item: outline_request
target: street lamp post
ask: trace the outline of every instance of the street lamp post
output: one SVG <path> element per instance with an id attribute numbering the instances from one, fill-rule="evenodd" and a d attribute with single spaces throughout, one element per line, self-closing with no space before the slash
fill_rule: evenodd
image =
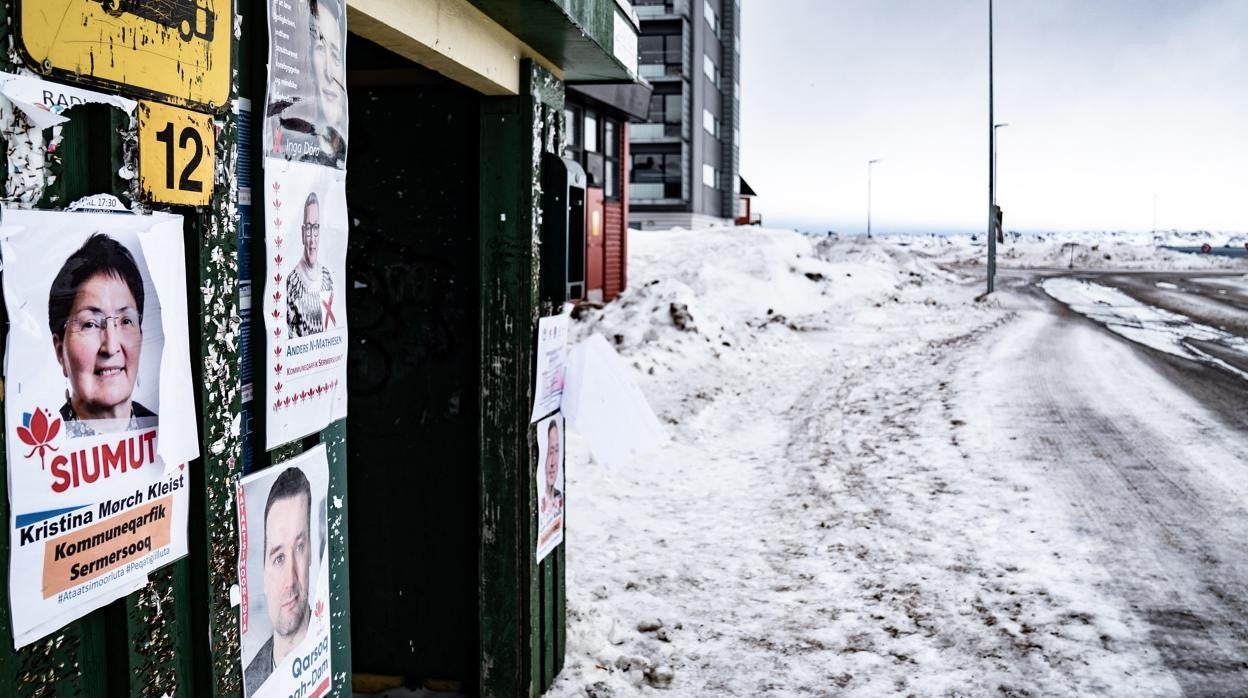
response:
<path id="1" fill-rule="evenodd" d="M 989 145 L 989 169 L 988 224 L 986 229 L 988 241 L 987 286 L 986 294 L 990 294 L 994 291 L 996 266 L 996 240 L 993 231 L 995 219 L 995 126 L 993 92 L 993 0 L 988 0 L 988 74 L 989 78 L 988 103 Z"/>
<path id="2" fill-rule="evenodd" d="M 868 161 L 868 185 L 867 220 L 867 237 L 871 238 L 871 200 L 872 178 L 872 166 L 877 163 L 882 161 L 878 159 L 873 159 Z"/>

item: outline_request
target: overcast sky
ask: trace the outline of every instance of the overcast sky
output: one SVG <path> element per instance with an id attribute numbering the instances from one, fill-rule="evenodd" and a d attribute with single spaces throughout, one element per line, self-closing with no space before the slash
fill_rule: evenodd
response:
<path id="1" fill-rule="evenodd" d="M 1004 210 L 1007 230 L 1151 230 L 1155 195 L 1158 228 L 1248 231 L 1248 0 L 995 0 L 996 120 L 1011 125 L 998 131 L 998 201 Z M 982 230 L 988 215 L 987 0 L 742 0 L 742 174 L 759 194 L 758 206 L 768 223 L 851 232 L 866 229 L 867 161 L 875 158 L 871 205 L 874 231 Z"/>

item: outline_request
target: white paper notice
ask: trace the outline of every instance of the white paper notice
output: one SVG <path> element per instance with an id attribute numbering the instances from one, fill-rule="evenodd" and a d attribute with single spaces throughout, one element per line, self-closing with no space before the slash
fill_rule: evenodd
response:
<path id="1" fill-rule="evenodd" d="M 569 328 L 569 315 L 565 313 L 557 316 L 539 318 L 538 326 L 537 360 L 533 407 L 530 421 L 534 422 L 560 409 L 564 386 Z"/>
<path id="2" fill-rule="evenodd" d="M 115 95 L 91 91 L 20 75 L 0 73 L 0 93 L 18 107 L 36 127 L 43 129 L 64 123 L 70 120 L 62 113 L 75 106 L 91 103 L 106 104 L 116 107 L 133 116 L 137 107 L 137 102 Z"/>
<path id="3" fill-rule="evenodd" d="M 586 439 L 595 460 L 606 466 L 625 466 L 645 456 L 665 442 L 667 436 L 642 393 L 630 376 L 629 370 L 613 349 L 601 335 L 595 334 L 573 348 L 569 357 L 563 402 L 563 413 L 570 427 Z"/>
<path id="4" fill-rule="evenodd" d="M 146 584 L 147 574 L 187 554 L 188 462 L 199 455 L 191 380 L 181 216 L 8 210 L 3 211 L 4 296 L 11 323 L 5 369 L 5 406 L 10 520 L 10 596 L 15 647 L 21 647 Z"/>

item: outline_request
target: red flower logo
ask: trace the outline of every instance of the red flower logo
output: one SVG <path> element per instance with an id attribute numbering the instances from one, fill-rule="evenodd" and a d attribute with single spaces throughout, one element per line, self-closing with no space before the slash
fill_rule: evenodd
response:
<path id="1" fill-rule="evenodd" d="M 21 441 L 32 448 L 25 458 L 30 459 L 37 451 L 41 459 L 41 468 L 46 470 L 45 455 L 48 450 L 55 451 L 59 450 L 51 445 L 51 441 L 58 435 L 61 425 L 61 418 L 56 418 L 49 420 L 50 412 L 37 408 L 34 413 L 24 413 L 23 418 L 23 425 L 17 427 L 17 434 Z"/>
<path id="2" fill-rule="evenodd" d="M 322 618 L 325 610 L 325 605 L 323 600 L 318 600 L 314 612 L 318 620 Z"/>

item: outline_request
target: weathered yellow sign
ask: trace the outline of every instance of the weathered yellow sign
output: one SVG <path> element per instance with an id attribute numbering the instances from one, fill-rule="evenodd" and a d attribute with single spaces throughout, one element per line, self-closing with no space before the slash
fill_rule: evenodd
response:
<path id="1" fill-rule="evenodd" d="M 84 81 L 119 91 L 214 110 L 223 107 L 228 98 L 230 85 L 233 0 L 17 0 L 19 45 L 31 68 L 44 74 Z"/>
<path id="2" fill-rule="evenodd" d="M 215 128 L 210 115 L 149 101 L 140 101 L 138 108 L 139 140 L 139 167 L 140 189 L 144 199 L 149 201 L 181 205 L 205 205 L 210 201 L 214 183 L 215 161 Z"/>

